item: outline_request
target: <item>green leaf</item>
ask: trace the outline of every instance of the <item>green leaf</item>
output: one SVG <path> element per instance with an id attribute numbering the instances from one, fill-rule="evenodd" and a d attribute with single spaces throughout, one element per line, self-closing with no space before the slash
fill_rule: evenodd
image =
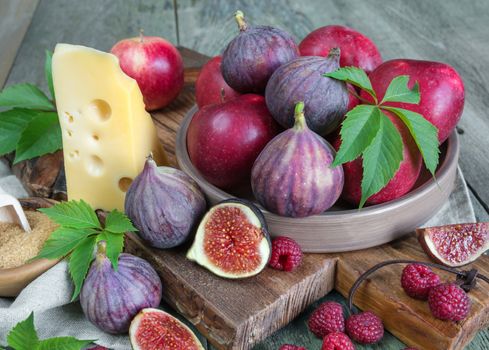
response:
<path id="1" fill-rule="evenodd" d="M 362 196 L 360 206 L 362 208 L 367 199 L 374 194 L 380 191 L 394 176 L 398 169 L 403 158 L 403 145 L 401 137 L 398 131 L 390 119 L 383 113 L 381 113 L 380 123 L 380 127 L 372 142 L 363 153 L 363 176 L 361 185 L 362 191 Z"/>
<path id="2" fill-rule="evenodd" d="M 65 227 L 60 227 L 51 234 L 44 244 L 42 249 L 35 259 L 43 258 L 50 259 L 57 259 L 65 256 L 71 252 L 75 247 L 87 237 L 97 232 L 92 229 L 77 229 Z"/>
<path id="3" fill-rule="evenodd" d="M 400 108 L 382 106 L 384 109 L 392 112 L 400 118 L 408 128 L 420 151 L 423 157 L 426 167 L 434 177 L 439 160 L 439 153 L 440 155 L 438 136 L 438 129 L 431 123 L 422 116 L 422 115 L 412 111 Z"/>
<path id="4" fill-rule="evenodd" d="M 89 204 L 82 200 L 78 201 L 73 200 L 59 203 L 49 208 L 42 208 L 37 210 L 47 215 L 50 219 L 63 226 L 78 229 L 101 229 L 101 226 L 96 214 Z"/>
<path id="5" fill-rule="evenodd" d="M 18 323 L 7 335 L 7 341 L 8 345 L 16 350 L 31 350 L 36 349 L 39 342 L 38 336 L 34 326 L 34 315 L 31 311 L 31 313 L 27 319 Z"/>
<path id="6" fill-rule="evenodd" d="M 41 112 L 32 119 L 22 133 L 16 149 L 16 156 L 14 162 L 14 164 L 24 160 L 31 159 L 35 157 L 54 152 L 62 148 L 61 128 L 60 128 L 57 114 L 53 112 Z"/>
<path id="7" fill-rule="evenodd" d="M 114 233 L 136 232 L 137 230 L 133 225 L 128 217 L 123 213 L 117 210 L 113 210 L 107 215 L 105 225 L 105 230 Z"/>
<path id="8" fill-rule="evenodd" d="M 332 78 L 349 83 L 360 88 L 370 94 L 377 104 L 377 98 L 375 92 L 372 87 L 370 80 L 365 71 L 359 68 L 355 67 L 343 67 L 339 68 L 335 71 L 323 74 L 323 76 Z"/>
<path id="9" fill-rule="evenodd" d="M 340 148 L 337 153 L 332 166 L 336 166 L 358 158 L 361 154 L 370 144 L 377 133 L 380 126 L 381 111 L 377 106 L 371 105 L 359 105 L 347 113 L 344 121 L 343 121 L 340 133 L 342 141 Z"/>
<path id="10" fill-rule="evenodd" d="M 55 110 L 55 107 L 49 99 L 39 88 L 34 85 L 26 83 L 22 83 L 7 87 L 0 92 L 0 107 L 15 107 L 47 111 L 51 111 Z"/>
<path id="11" fill-rule="evenodd" d="M 52 338 L 41 341 L 38 346 L 36 350 L 81 350 L 86 348 L 86 347 L 94 342 L 93 340 L 79 340 L 73 337 L 55 337 L 57 338 Z"/>
<path id="12" fill-rule="evenodd" d="M 408 89 L 409 76 L 405 75 L 401 75 L 394 78 L 389 85 L 386 91 L 383 99 L 381 103 L 382 104 L 386 102 L 402 102 L 406 103 L 419 104 L 420 100 L 419 86 L 418 82 L 415 83 L 412 89 Z"/>
<path id="13" fill-rule="evenodd" d="M 106 241 L 106 254 L 109 259 L 110 260 L 115 271 L 117 271 L 118 267 L 118 259 L 120 254 L 123 250 L 124 244 L 124 235 L 118 234 L 114 234 L 107 231 L 103 231 L 98 237 L 98 241 Z"/>
<path id="14" fill-rule="evenodd" d="M 77 245 L 73 251 L 70 256 L 69 265 L 69 270 L 75 286 L 75 289 L 72 298 L 73 302 L 79 294 L 88 271 L 90 264 L 93 259 L 94 248 L 97 236 L 91 236 L 86 238 Z"/>
<path id="15" fill-rule="evenodd" d="M 38 111 L 26 109 L 14 108 L 14 109 L 6 111 L 0 113 L 0 156 L 6 154 L 15 150 L 18 142 L 19 141 L 24 130 L 30 122 L 38 113 Z"/>
<path id="16" fill-rule="evenodd" d="M 55 100 L 55 95 L 53 83 L 52 72 L 52 57 L 53 53 L 51 51 L 47 50 L 45 52 L 46 59 L 45 57 L 45 76 L 46 80 L 52 99 Z"/>

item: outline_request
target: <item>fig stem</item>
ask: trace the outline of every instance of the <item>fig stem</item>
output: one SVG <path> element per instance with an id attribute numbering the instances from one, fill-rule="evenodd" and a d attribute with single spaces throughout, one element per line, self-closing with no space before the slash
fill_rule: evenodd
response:
<path id="1" fill-rule="evenodd" d="M 143 43 L 144 39 L 144 30 L 141 28 L 140 27 L 139 33 L 139 37 L 140 43 Z"/>
<path id="2" fill-rule="evenodd" d="M 240 31 L 244 31 L 247 30 L 247 24 L 244 18 L 244 14 L 242 11 L 238 10 L 235 13 L 235 19 L 238 25 Z"/>
<path id="3" fill-rule="evenodd" d="M 301 101 L 296 103 L 295 107 L 294 116 L 295 121 L 294 125 L 294 129 L 298 130 L 302 130 L 308 127 L 307 126 L 307 125 L 304 114 L 304 103 L 305 102 Z"/>
<path id="4" fill-rule="evenodd" d="M 105 241 L 100 241 L 97 243 L 96 260 L 98 262 L 99 262 L 103 261 L 106 257 L 106 249 L 107 245 Z"/>
<path id="5" fill-rule="evenodd" d="M 489 278 L 486 276 L 479 273 L 475 270 L 466 271 L 453 268 L 434 263 L 428 262 L 423 262 L 412 260 L 406 260 L 400 259 L 398 260 L 391 260 L 385 261 L 375 265 L 360 275 L 352 286 L 349 293 L 348 300 L 348 309 L 350 314 L 354 314 L 353 309 L 353 301 L 354 295 L 361 283 L 371 274 L 381 268 L 389 265 L 396 264 L 418 264 L 427 266 L 439 269 L 457 275 L 462 281 L 473 276 L 474 276 L 488 283 L 489 283 Z M 474 285 L 468 286 L 464 284 L 462 287 L 467 293 Z"/>

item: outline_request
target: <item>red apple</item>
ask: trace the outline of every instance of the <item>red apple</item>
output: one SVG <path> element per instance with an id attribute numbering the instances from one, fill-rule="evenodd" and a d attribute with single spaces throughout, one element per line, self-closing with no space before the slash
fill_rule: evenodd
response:
<path id="1" fill-rule="evenodd" d="M 369 76 L 379 101 L 382 99 L 388 86 L 392 79 L 400 75 L 408 75 L 410 78 L 408 85 L 411 89 L 416 81 L 419 83 L 421 99 L 419 104 L 397 103 L 388 102 L 386 105 L 399 107 L 413 111 L 421 114 L 429 121 L 438 128 L 438 138 L 441 143 L 446 140 L 456 126 L 462 114 L 464 105 L 464 85 L 461 78 L 454 68 L 444 63 L 416 60 L 404 59 L 397 59 L 385 62 L 373 71 Z M 369 95 L 363 92 L 362 96 L 370 100 Z"/>
<path id="2" fill-rule="evenodd" d="M 193 164 L 205 179 L 216 186 L 225 189 L 233 189 L 249 181 L 252 165 L 263 148 L 279 131 L 279 127 L 267 109 L 264 96 L 252 94 L 245 94 L 221 104 L 208 105 L 199 110 L 193 117 L 188 129 L 187 138 L 188 153 Z"/>
<path id="3" fill-rule="evenodd" d="M 384 188 L 377 193 L 373 195 L 367 200 L 366 204 L 370 205 L 384 203 L 400 197 L 409 192 L 415 184 L 422 168 L 422 158 L 416 144 L 409 131 L 406 127 L 399 119 L 388 112 L 386 112 L 389 118 L 400 132 L 403 142 L 403 159 L 398 170 L 394 176 Z M 361 182 L 363 175 L 362 160 L 359 158 L 356 160 L 343 164 L 344 174 L 344 185 L 342 195 L 343 199 L 357 206 L 360 202 L 361 198 Z M 341 139 L 338 133 L 332 143 L 333 147 L 338 150 L 341 144 Z"/>
<path id="4" fill-rule="evenodd" d="M 202 68 L 195 84 L 197 105 L 200 108 L 210 104 L 221 103 L 239 96 L 240 94 L 229 86 L 224 80 L 221 71 L 221 56 L 216 56 L 208 61 Z"/>
<path id="5" fill-rule="evenodd" d="M 179 52 L 171 43 L 160 37 L 145 36 L 141 35 L 142 36 L 133 38 L 121 40 L 112 47 L 111 52 L 119 58 L 119 62 L 122 69 L 126 74 L 136 80 L 143 95 L 145 106 L 148 111 L 159 109 L 165 107 L 176 98 L 182 89 L 184 84 L 184 74 L 183 61 Z"/>
<path id="6" fill-rule="evenodd" d="M 341 52 L 340 59 L 340 67 L 353 66 L 361 68 L 369 73 L 382 63 L 382 57 L 376 46 L 371 39 L 359 32 L 349 27 L 337 25 L 329 25 L 317 29 L 307 35 L 299 45 L 299 51 L 302 56 L 327 56 L 330 50 L 335 47 L 339 47 Z"/>

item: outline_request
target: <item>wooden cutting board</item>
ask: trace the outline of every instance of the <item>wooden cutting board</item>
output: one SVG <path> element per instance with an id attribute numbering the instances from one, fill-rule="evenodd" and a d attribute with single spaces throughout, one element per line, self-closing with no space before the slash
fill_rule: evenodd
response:
<path id="1" fill-rule="evenodd" d="M 375 248 L 343 254 L 306 254 L 303 266 L 295 273 L 285 273 L 267 269 L 258 276 L 243 281 L 230 281 L 219 278 L 185 259 L 185 248 L 163 251 L 148 248 L 132 235 L 127 241 L 126 250 L 150 261 L 158 271 L 165 286 L 164 299 L 188 319 L 219 349 L 235 349 L 246 350 L 290 321 L 308 305 L 330 291 L 333 287 L 345 296 L 358 276 L 374 264 L 392 259 L 428 260 L 413 236 Z M 471 313 L 467 319 L 459 323 L 439 321 L 432 317 L 426 303 L 409 298 L 400 287 L 400 275 L 403 265 L 384 267 L 369 278 L 358 291 L 354 302 L 359 308 L 372 310 L 381 316 L 387 329 L 410 346 L 428 350 L 460 350 L 469 342 L 477 331 L 486 328 L 489 323 L 489 285 L 482 282 L 470 294 L 472 301 Z M 164 145 L 172 165 L 176 166 L 175 151 L 175 134 L 184 115 L 195 103 L 193 86 L 200 67 L 208 58 L 188 49 L 181 49 L 186 68 L 186 84 L 183 92 L 171 106 L 153 114 L 159 137 Z M 64 178 L 61 153 L 15 165 L 14 171 L 33 195 L 60 198 L 65 197 Z M 489 257 L 485 256 L 467 269 L 474 267 L 489 276 Z M 453 276 L 440 273 L 444 280 L 454 280 Z"/>

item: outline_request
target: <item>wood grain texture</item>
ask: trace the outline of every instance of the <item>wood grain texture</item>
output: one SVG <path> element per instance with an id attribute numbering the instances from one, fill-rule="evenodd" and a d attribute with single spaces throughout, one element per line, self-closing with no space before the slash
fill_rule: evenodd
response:
<path id="1" fill-rule="evenodd" d="M 33 16 L 39 0 L 20 0 L 16 1 L 0 1 L 0 43 L 2 43 L 2 48 L 0 51 L 0 88 L 3 87 L 22 41 Z"/>
<path id="2" fill-rule="evenodd" d="M 130 236 L 126 241 L 126 251 L 144 258 L 152 264 L 159 274 L 165 287 L 163 291 L 163 299 L 192 323 L 219 350 L 246 350 L 287 324 L 309 305 L 331 291 L 333 287 L 336 259 L 330 256 L 309 254 L 305 256 L 300 267 L 292 273 L 286 273 L 267 268 L 257 276 L 242 280 L 227 280 L 216 276 L 185 258 L 186 247 L 170 250 L 149 249 L 134 236 Z"/>
<path id="3" fill-rule="evenodd" d="M 369 277 L 357 291 L 354 302 L 360 309 L 371 310 L 378 314 L 383 320 L 386 328 L 409 345 L 428 350 L 461 350 L 469 343 L 476 332 L 486 328 L 489 324 L 489 284 L 479 280 L 476 288 L 469 293 L 472 303 L 470 315 L 465 320 L 458 323 L 437 320 L 432 316 L 427 303 L 410 298 L 403 290 L 400 284 L 400 278 L 402 270 L 405 265 L 399 264 L 385 267 Z M 416 238 L 412 237 L 394 242 L 391 244 L 360 252 L 341 254 L 337 269 L 335 289 L 347 297 L 351 286 L 360 274 L 377 263 L 393 259 L 410 259 L 420 261 L 429 261 L 419 245 Z M 475 263 L 463 268 L 465 269 L 477 268 L 484 275 L 489 276 L 489 257 L 485 256 L 481 258 Z M 455 276 L 445 272 L 437 270 L 443 281 L 455 281 Z"/>

